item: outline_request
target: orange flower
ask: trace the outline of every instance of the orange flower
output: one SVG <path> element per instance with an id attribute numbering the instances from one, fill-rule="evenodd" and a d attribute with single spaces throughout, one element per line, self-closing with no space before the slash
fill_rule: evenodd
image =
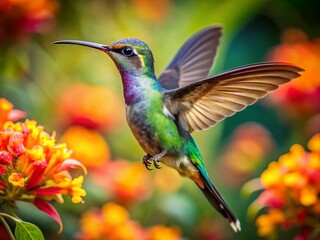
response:
<path id="1" fill-rule="evenodd" d="M 160 240 L 164 239 L 169 240 L 177 240 L 181 239 L 181 232 L 179 228 L 173 227 L 168 227 L 161 225 L 157 225 L 148 229 L 147 234 L 147 240 Z"/>
<path id="2" fill-rule="evenodd" d="M 253 123 L 246 123 L 239 126 L 234 132 L 229 143 L 224 150 L 219 160 L 219 166 L 217 174 L 222 173 L 221 176 L 226 182 L 233 186 L 239 186 L 241 185 L 250 178 L 257 167 L 266 156 L 270 152 L 274 146 L 273 140 L 271 135 L 269 131 L 261 125 L 251 122 Z"/>
<path id="3" fill-rule="evenodd" d="M 18 110 L 13 109 L 13 105 L 7 100 L 3 98 L 0 98 L 0 130 L 2 130 L 2 128 L 5 122 L 8 121 L 15 121 L 25 117 L 25 112 Z"/>
<path id="4" fill-rule="evenodd" d="M 154 0 L 131 0 L 134 4 L 139 15 L 143 18 L 150 22 L 150 21 L 156 23 L 161 21 L 165 19 L 166 18 L 164 18 L 169 9 L 172 2 L 171 0 L 164 0 L 160 1 Z"/>
<path id="5" fill-rule="evenodd" d="M 99 132 L 85 128 L 81 126 L 72 126 L 66 130 L 62 136 L 61 140 L 67 144 L 73 151 L 71 157 L 78 160 L 87 167 L 90 168 L 94 167 L 98 167 L 110 160 L 110 152 L 109 147 L 105 140 Z"/>
<path id="6" fill-rule="evenodd" d="M 47 201 L 53 199 L 61 203 L 63 202 L 62 195 L 69 195 L 74 203 L 82 202 L 82 197 L 87 194 L 83 188 L 82 190 L 83 176 L 73 178 L 68 171 L 72 168 L 81 167 L 86 173 L 86 169 L 76 160 L 70 159 L 71 151 L 67 149 L 65 144 L 56 144 L 54 134 L 51 136 L 43 130 L 43 127 L 37 125 L 35 121 L 26 120 L 25 122 L 21 122 L 15 123 L 8 121 L 2 127 L 0 133 L 0 196 L 3 204 L 10 208 L 17 200 L 31 202 L 37 207 L 58 222 L 62 226 L 61 220 L 58 213 Z"/>
<path id="7" fill-rule="evenodd" d="M 35 0 L 31 1 L 25 0 L 2 0 L 0 3 L 0 42 L 4 42 L 11 45 L 13 41 L 14 42 L 23 40 L 31 34 L 29 33 L 41 33 L 47 30 L 50 26 L 49 22 L 52 21 L 57 8 L 56 2 L 52 0 Z"/>
<path id="8" fill-rule="evenodd" d="M 103 239 L 114 240 L 128 240 L 145 239 L 144 233 L 140 225 L 134 221 L 130 220 L 128 211 L 123 207 L 117 204 L 113 203 L 108 203 L 103 206 L 101 210 L 92 210 L 84 213 L 80 220 L 81 224 L 81 229 L 82 233 L 78 234 L 78 239 L 87 240 Z"/>
<path id="9" fill-rule="evenodd" d="M 316 39 L 312 41 L 309 41 L 303 32 L 297 29 L 289 29 L 284 34 L 284 41 L 272 50 L 270 54 L 269 60 L 273 61 L 288 62 L 296 65 L 304 69 L 305 71 L 301 73 L 301 77 L 293 80 L 290 83 L 282 85 L 278 90 L 271 94 L 272 97 L 276 104 L 283 106 L 296 116 L 300 117 L 305 115 L 308 116 L 313 115 L 320 112 L 320 105 L 315 103 L 320 100 L 320 39 Z"/>
<path id="10" fill-rule="evenodd" d="M 153 185 L 150 177 L 147 173 L 142 163 L 133 163 L 123 160 L 116 160 L 108 163 L 103 167 L 98 168 L 93 171 L 93 175 L 96 180 L 100 184 L 110 191 L 115 196 L 120 200 L 124 202 L 130 202 L 134 201 L 143 200 L 147 198 L 151 195 Z"/>
<path id="11" fill-rule="evenodd" d="M 147 229 L 143 229 L 143 227 L 138 223 L 130 219 L 129 211 L 122 206 L 118 204 L 114 203 L 108 203 L 104 205 L 103 204 L 102 209 L 94 209 L 84 213 L 80 219 L 81 227 L 81 233 L 77 234 L 77 239 L 86 240 L 104 239 L 113 240 L 156 240 L 160 239 L 173 240 L 177 240 L 181 239 L 181 232 L 179 228 L 175 227 L 167 227 L 160 225 L 153 226 Z"/>
<path id="12" fill-rule="evenodd" d="M 104 87 L 81 84 L 77 84 L 72 86 L 62 93 L 57 109 L 57 113 L 63 126 L 78 125 L 99 130 L 108 131 L 116 129 L 116 127 L 121 125 L 121 121 L 123 114 L 118 97 L 110 90 Z"/>
<path id="13" fill-rule="evenodd" d="M 272 162 L 265 171 L 261 174 L 261 183 L 264 189 L 257 200 L 260 205 L 267 208 L 267 213 L 258 217 L 256 223 L 258 227 L 258 233 L 262 236 L 267 236 L 273 233 L 278 225 L 288 228 L 292 226 L 295 227 L 301 227 L 301 234 L 309 234 L 313 231 L 319 231 L 320 227 L 319 225 L 320 187 L 320 132 L 309 140 L 308 146 L 311 152 L 306 152 L 301 145 L 296 144 L 291 147 L 290 152 L 281 156 L 278 162 Z M 309 230 L 305 231 L 307 227 Z"/>

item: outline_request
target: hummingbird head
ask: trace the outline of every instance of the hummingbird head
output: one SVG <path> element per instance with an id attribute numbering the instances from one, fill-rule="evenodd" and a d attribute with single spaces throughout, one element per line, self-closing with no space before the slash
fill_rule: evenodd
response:
<path id="1" fill-rule="evenodd" d="M 143 41 L 139 39 L 135 38 L 125 38 L 112 43 L 108 45 L 106 45 L 89 42 L 74 40 L 65 40 L 54 42 L 54 44 L 72 44 L 84 46 L 94 48 L 104 52 L 108 54 L 114 62 L 121 74 L 128 74 L 133 75 L 154 74 L 154 62 L 152 54 L 147 44 Z"/>
<path id="2" fill-rule="evenodd" d="M 107 46 L 109 50 L 107 53 L 112 58 L 119 70 L 119 71 L 123 71 L 134 75 L 138 75 L 151 73 L 154 74 L 154 62 L 152 54 L 147 44 L 141 40 L 136 38 L 126 38 L 115 42 Z"/>

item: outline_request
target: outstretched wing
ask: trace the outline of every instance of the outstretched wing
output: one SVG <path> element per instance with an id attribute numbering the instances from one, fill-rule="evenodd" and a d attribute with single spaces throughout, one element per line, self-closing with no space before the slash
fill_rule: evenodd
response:
<path id="1" fill-rule="evenodd" d="M 303 70 L 293 65 L 283 63 L 265 62 L 237 68 L 212 76 L 179 89 L 171 90 L 167 91 L 164 95 L 163 102 L 169 111 L 178 118 L 179 123 L 184 129 L 189 131 L 198 130 L 203 130 L 213 126 L 225 118 L 232 115 L 237 112 L 252 104 L 259 99 L 263 97 L 269 92 L 278 88 L 278 86 L 289 81 L 301 75 L 298 72 Z"/>
<path id="2" fill-rule="evenodd" d="M 185 42 L 184 44 L 177 53 L 171 62 L 166 68 L 162 74 L 160 75 L 158 79 L 162 86 L 167 89 L 173 89 L 185 86 L 204 78 L 208 76 L 211 67 L 212 67 L 217 48 L 219 44 L 219 40 L 221 36 L 221 27 L 216 26 L 212 26 L 204 29 L 197 33 Z"/>

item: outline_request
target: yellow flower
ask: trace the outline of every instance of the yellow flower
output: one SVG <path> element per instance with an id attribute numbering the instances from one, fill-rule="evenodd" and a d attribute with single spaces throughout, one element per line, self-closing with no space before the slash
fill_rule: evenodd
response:
<path id="1" fill-rule="evenodd" d="M 313 205 L 319 201 L 318 198 L 319 191 L 314 187 L 308 187 L 301 190 L 300 200 L 301 204 L 307 207 Z"/>
<path id="2" fill-rule="evenodd" d="M 281 225 L 285 223 L 286 227 L 299 227 L 309 229 L 308 234 L 319 228 L 317 215 L 319 217 L 320 209 L 320 153 L 319 149 L 320 141 L 320 135 L 316 134 L 308 143 L 309 148 L 311 152 L 305 151 L 302 146 L 295 144 L 291 147 L 289 152 L 281 156 L 278 162 L 274 162 L 270 163 L 267 169 L 262 173 L 260 178 L 264 189 L 256 201 L 263 206 L 267 208 L 267 213 L 258 217 L 256 223 L 258 227 L 258 233 L 262 236 L 267 236 L 274 233 L 276 226 Z"/>
<path id="3" fill-rule="evenodd" d="M 312 151 L 316 153 L 320 153 L 320 133 L 319 133 L 317 134 L 316 134 L 312 137 L 308 143 L 308 148 Z"/>
<path id="4" fill-rule="evenodd" d="M 259 216 L 256 221 L 256 225 L 258 226 L 258 234 L 261 236 L 266 236 L 270 234 L 271 234 L 274 228 L 274 224 L 270 221 L 270 217 L 268 215 L 264 214 Z"/>
<path id="5" fill-rule="evenodd" d="M 258 234 L 261 236 L 267 236 L 271 234 L 276 226 L 276 225 L 285 221 L 285 217 L 283 213 L 279 210 L 275 209 L 272 209 L 268 214 L 264 214 L 258 217 L 256 221 L 256 223 L 258 227 Z"/>
<path id="6" fill-rule="evenodd" d="M 271 187 L 276 185 L 281 181 L 281 177 L 282 178 L 279 164 L 277 162 L 273 162 L 269 164 L 268 169 L 263 172 L 261 176 L 261 180 L 262 184 L 266 187 Z"/>
<path id="7" fill-rule="evenodd" d="M 11 173 L 8 179 L 8 180 L 14 187 L 18 187 L 23 188 L 25 184 L 25 182 L 23 177 L 21 173 Z"/>
<path id="8" fill-rule="evenodd" d="M 302 174 L 295 172 L 291 172 L 293 173 L 287 173 L 287 174 L 283 176 L 283 182 L 286 186 L 291 187 L 296 187 L 303 186 L 305 185 L 307 180 L 305 179 L 304 175 L 300 175 Z"/>
<path id="9" fill-rule="evenodd" d="M 69 177 L 64 177 L 63 181 L 61 181 L 61 183 L 57 185 L 61 190 L 61 192 L 59 193 L 67 194 L 71 196 L 71 199 L 73 203 L 78 203 L 83 202 L 82 199 L 83 196 L 86 196 L 86 193 L 84 189 L 82 189 L 82 186 L 84 178 L 82 175 L 79 176 L 73 179 L 67 178 Z"/>
<path id="10" fill-rule="evenodd" d="M 111 203 L 104 205 L 102 209 L 102 214 L 105 220 L 106 220 L 105 223 L 111 225 L 119 225 L 123 224 L 128 221 L 129 217 L 129 214 L 127 210 L 123 207 L 114 203 Z"/>

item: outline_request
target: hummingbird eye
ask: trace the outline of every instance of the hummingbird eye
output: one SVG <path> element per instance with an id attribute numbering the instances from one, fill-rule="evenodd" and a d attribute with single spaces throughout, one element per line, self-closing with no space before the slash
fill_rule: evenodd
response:
<path id="1" fill-rule="evenodd" d="M 125 47 L 123 48 L 122 48 L 121 52 L 124 56 L 129 57 L 133 55 L 134 55 L 134 50 L 130 47 Z"/>

